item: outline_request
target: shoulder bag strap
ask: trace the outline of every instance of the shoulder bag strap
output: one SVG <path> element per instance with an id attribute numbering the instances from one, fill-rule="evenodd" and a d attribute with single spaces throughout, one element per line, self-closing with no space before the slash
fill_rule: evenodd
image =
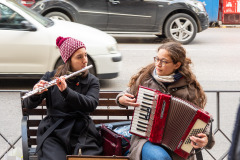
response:
<path id="1" fill-rule="evenodd" d="M 126 142 L 127 140 L 128 145 L 123 152 L 124 154 L 130 147 L 130 141 L 124 136 L 119 134 Z"/>

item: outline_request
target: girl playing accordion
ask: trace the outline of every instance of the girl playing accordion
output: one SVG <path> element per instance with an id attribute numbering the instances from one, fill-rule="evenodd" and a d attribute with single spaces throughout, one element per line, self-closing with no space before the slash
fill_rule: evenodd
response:
<path id="1" fill-rule="evenodd" d="M 154 62 L 141 69 L 137 74 L 133 75 L 129 82 L 128 87 L 125 91 L 120 93 L 116 98 L 116 102 L 122 107 L 130 106 L 139 107 L 140 103 L 136 103 L 136 98 L 139 85 L 144 86 L 148 88 L 156 89 L 165 94 L 169 94 L 176 97 L 186 100 L 204 109 L 206 102 L 206 96 L 201 86 L 197 80 L 190 67 L 191 61 L 190 59 L 186 57 L 186 50 L 179 43 L 173 42 L 169 42 L 161 45 L 158 49 L 157 55 L 153 58 Z M 131 139 L 131 146 L 129 152 L 129 156 L 131 160 L 157 160 L 162 159 L 166 160 L 177 159 L 183 159 L 175 153 L 165 147 L 161 145 L 154 144 L 144 138 L 137 136 L 133 135 Z M 204 133 L 200 133 L 195 136 L 190 137 L 192 147 L 195 149 L 199 149 L 204 147 L 208 149 L 212 148 L 215 143 L 214 136 L 213 138 L 211 133 L 209 138 L 210 127 L 208 126 Z M 196 159 L 196 154 L 187 158 L 190 159 Z"/>

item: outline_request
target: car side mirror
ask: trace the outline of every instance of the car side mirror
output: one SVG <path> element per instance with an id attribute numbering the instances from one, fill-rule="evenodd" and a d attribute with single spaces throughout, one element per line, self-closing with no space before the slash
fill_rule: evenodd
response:
<path id="1" fill-rule="evenodd" d="M 36 27 L 29 22 L 25 20 L 21 22 L 21 24 L 23 27 L 25 29 L 29 31 L 35 31 L 38 29 Z"/>

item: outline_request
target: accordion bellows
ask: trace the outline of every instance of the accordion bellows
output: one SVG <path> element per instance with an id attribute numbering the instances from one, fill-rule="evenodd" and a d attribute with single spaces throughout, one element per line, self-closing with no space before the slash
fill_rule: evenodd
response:
<path id="1" fill-rule="evenodd" d="M 170 95 L 161 93 L 160 91 L 141 86 L 140 85 L 137 97 L 137 103 L 141 103 L 139 107 L 135 107 L 133 116 L 131 124 L 130 133 L 139 136 L 143 137 L 149 140 L 150 142 L 163 145 L 185 159 L 189 156 L 193 149 L 191 145 L 191 141 L 189 137 L 204 132 L 206 127 L 212 119 L 211 115 L 207 112 L 203 110 L 199 107 L 179 98 L 174 97 Z"/>

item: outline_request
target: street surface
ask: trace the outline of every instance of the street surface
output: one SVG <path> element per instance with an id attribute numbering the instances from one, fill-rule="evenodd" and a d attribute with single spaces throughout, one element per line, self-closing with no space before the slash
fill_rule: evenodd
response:
<path id="1" fill-rule="evenodd" d="M 224 93 L 220 95 L 220 121 L 217 121 L 216 102 L 216 95 L 213 93 L 207 93 L 208 99 L 206 110 L 212 114 L 215 120 L 213 124 L 213 130 L 219 129 L 223 131 L 231 140 L 231 136 L 235 119 L 236 112 L 239 102 L 240 92 L 240 62 L 240 28 L 210 28 L 205 31 L 198 33 L 194 41 L 190 44 L 184 46 L 187 51 L 187 56 L 191 58 L 193 63 L 193 70 L 204 90 L 224 91 L 228 90 L 235 91 L 239 91 L 235 93 Z M 144 36 L 144 38 L 139 38 L 139 36 L 114 35 L 119 43 L 119 49 L 123 56 L 122 70 L 118 78 L 107 80 L 101 80 L 101 90 L 124 90 L 127 86 L 130 77 L 142 67 L 153 62 L 153 58 L 156 54 L 158 47 L 163 43 L 163 39 L 159 39 L 154 36 Z M 0 133 L 7 137 L 10 142 L 14 142 L 21 133 L 20 128 L 21 115 L 20 104 L 20 97 L 17 91 L 22 90 L 30 90 L 37 81 L 38 80 L 8 80 L 0 80 L 0 90 L 14 90 L 17 92 L 0 92 Z M 210 152 L 218 159 L 220 158 L 221 154 L 229 149 L 230 144 L 218 130 L 216 137 L 216 144 Z M 1 156 L 8 146 L 4 140 L 0 137 L 0 154 Z M 213 159 L 204 152 L 204 159 L 210 160 Z M 21 141 L 16 145 L 21 147 Z"/>

